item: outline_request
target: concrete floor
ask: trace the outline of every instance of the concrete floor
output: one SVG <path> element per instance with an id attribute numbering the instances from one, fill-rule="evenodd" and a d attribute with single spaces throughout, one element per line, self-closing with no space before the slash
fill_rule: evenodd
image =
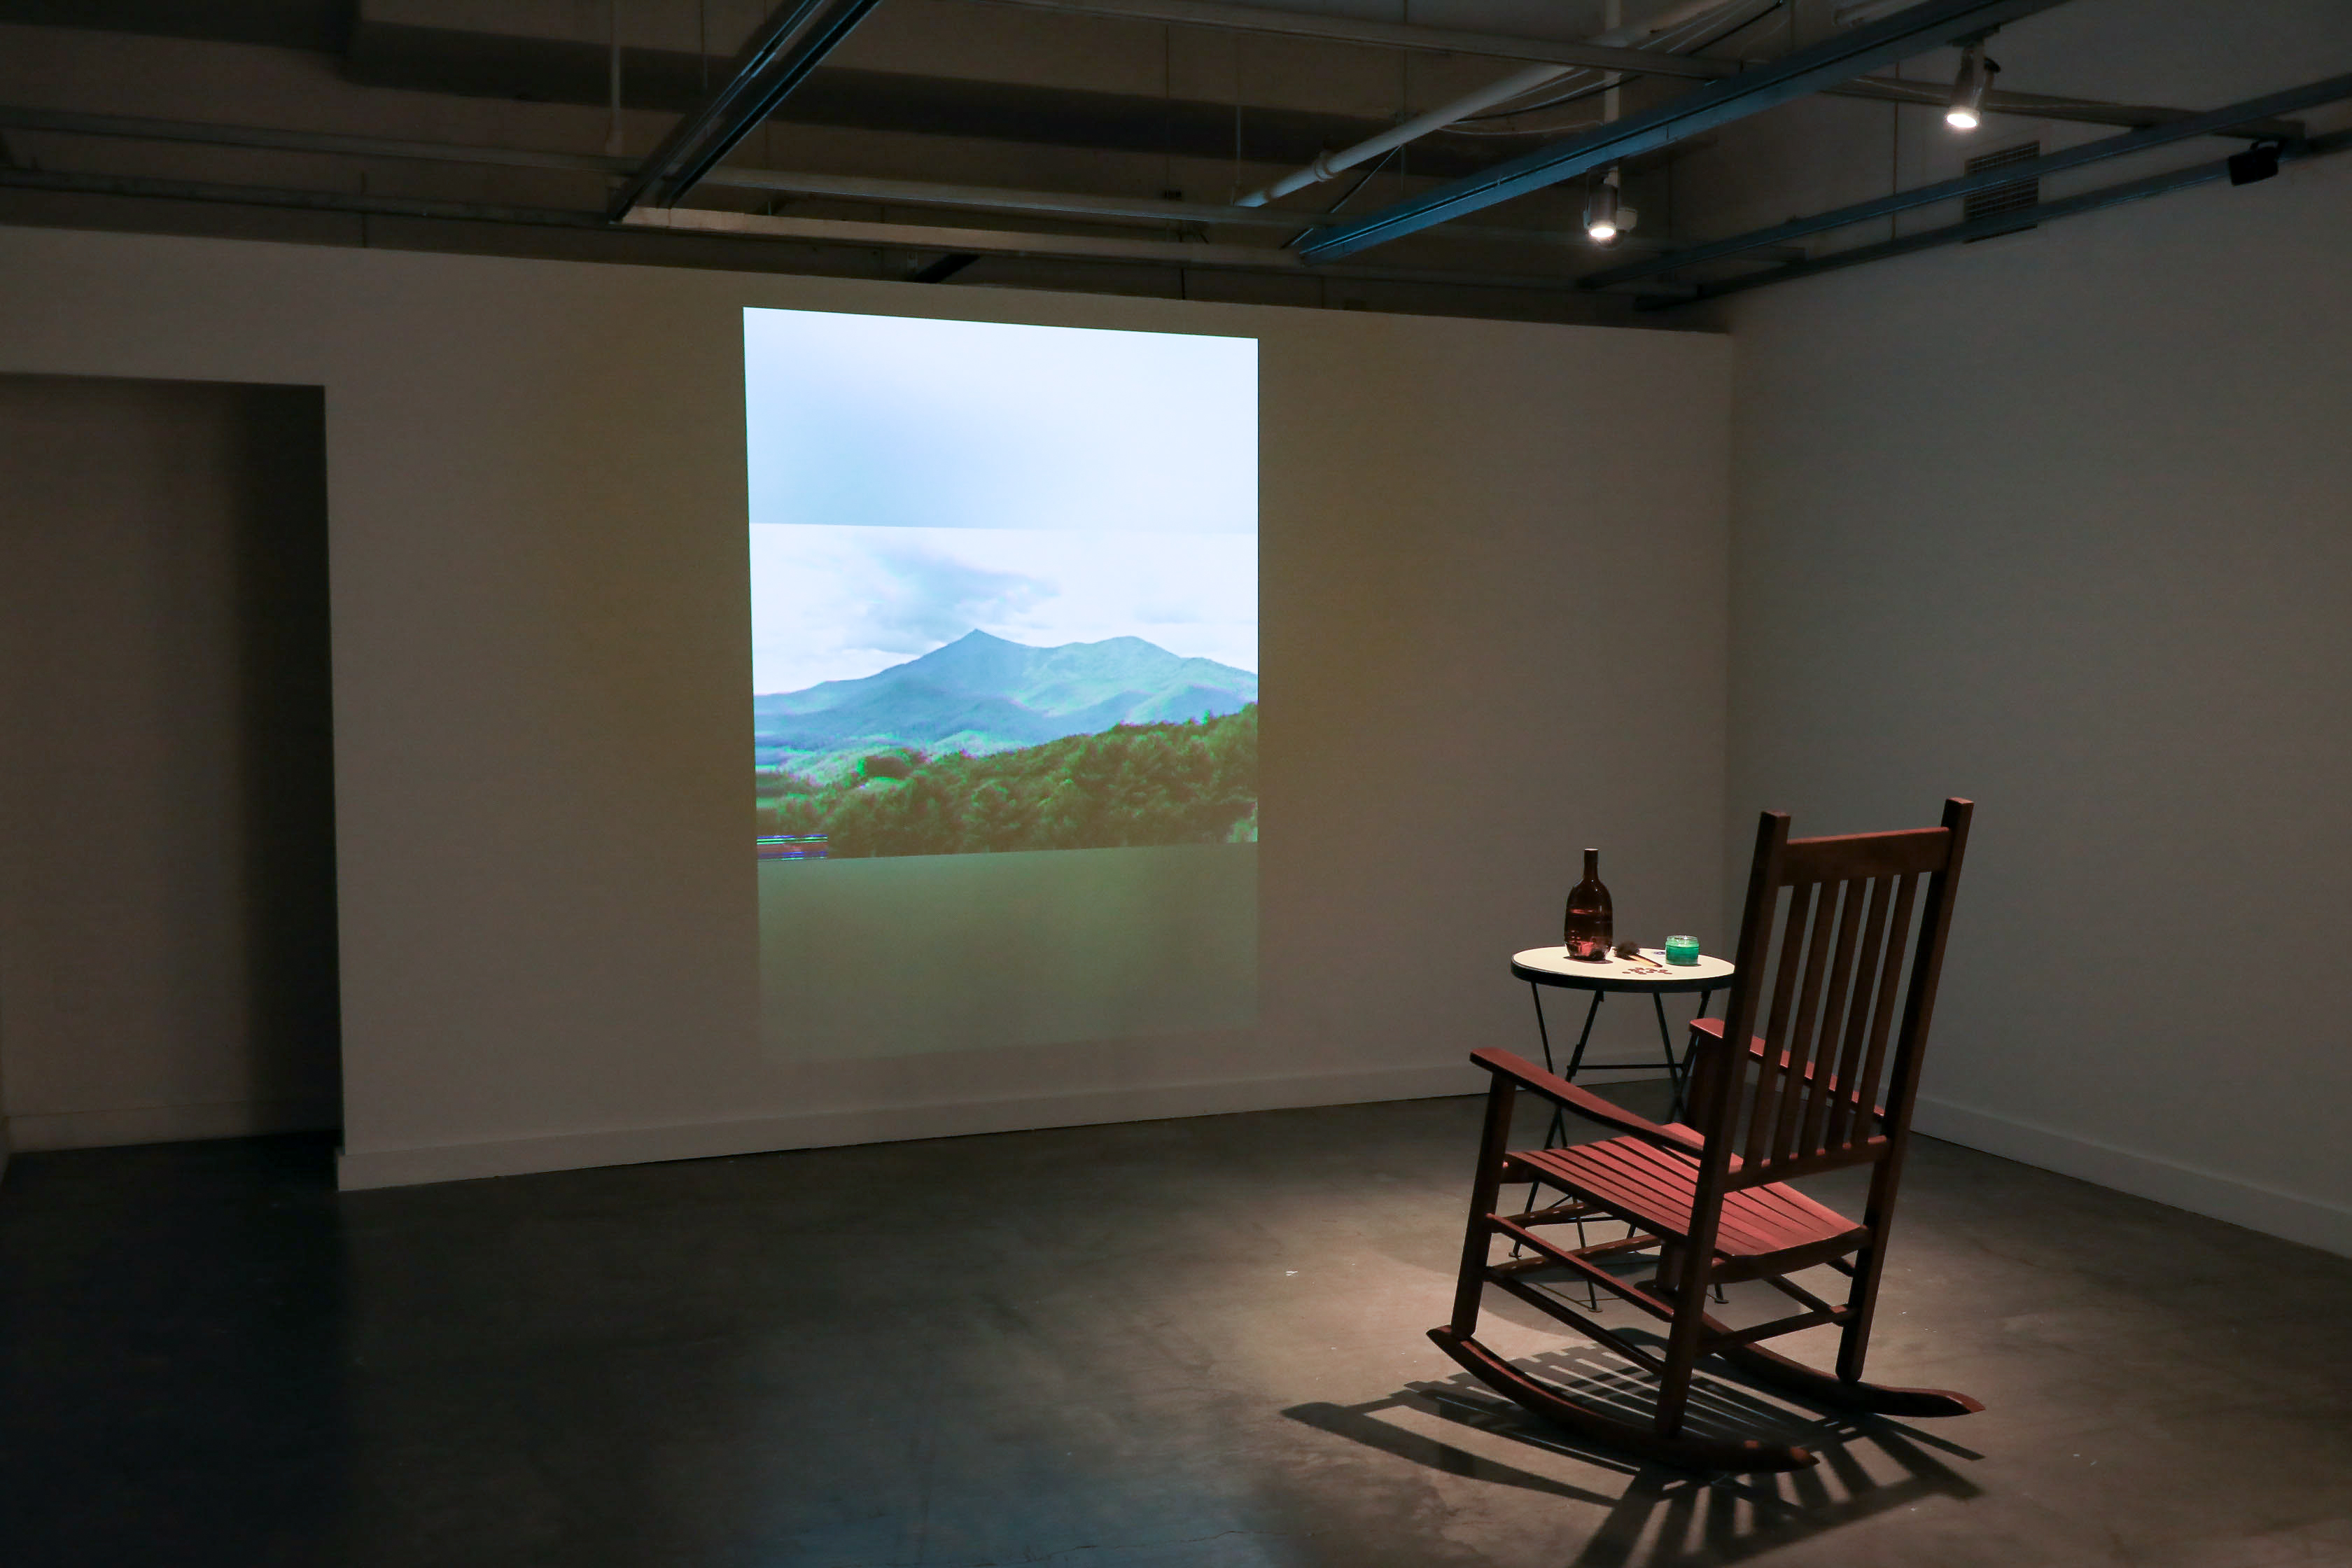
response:
<path id="1" fill-rule="evenodd" d="M 1716 1481 L 1616 1461 L 1498 1405 L 1422 1337 L 1446 1311 L 1478 1102 L 1444 1100 L 883 1145 L 333 1195 L 322 1141 L 274 1139 L 21 1157 L 0 1192 L 0 1560 L 13 1568 L 410 1567 L 858 1568 L 1046 1563 L 1079 1568 L 1782 1563 L 1906 1568 L 2218 1568 L 2352 1563 L 2352 1263 L 1946 1144 L 1921 1144 L 1894 1250 L 1874 1374 L 1971 1392 L 1989 1410 L 1957 1420 L 1829 1427 L 1828 1462 L 1801 1477 Z M 1517 1308 L 1489 1328 L 1499 1347 L 1576 1373 Z"/>

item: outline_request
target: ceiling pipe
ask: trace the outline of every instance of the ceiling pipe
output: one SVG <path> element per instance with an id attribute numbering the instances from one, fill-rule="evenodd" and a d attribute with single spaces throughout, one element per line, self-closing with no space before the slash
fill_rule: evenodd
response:
<path id="1" fill-rule="evenodd" d="M 609 208 L 610 216 L 620 219 L 642 203 L 673 205 L 761 122 L 864 18 L 877 0 L 785 0 L 740 52 L 729 78 L 699 108 L 681 118 L 667 137 L 622 184 Z"/>
<path id="2" fill-rule="evenodd" d="M 1532 66 L 1345 149 L 1319 154 L 1309 165 L 1236 199 L 1239 206 L 1257 206 L 1333 178 L 1339 174 L 1490 108 L 1511 101 L 1591 68 L 1548 63 Z M 1708 15 L 1749 7 L 1758 0 L 1685 0 L 1643 22 L 1615 28 L 1588 41 L 1595 47 L 1625 47 Z"/>
<path id="3" fill-rule="evenodd" d="M 1719 128 L 1914 55 L 2053 7 L 2064 0 L 1927 0 L 1885 20 L 1795 51 L 1730 79 L 1711 84 L 1617 122 L 1569 137 L 1481 173 L 1454 180 L 1306 240 L 1297 247 L 1310 260 L 1328 261 L 1409 235 L 1461 216 Z"/>
<path id="4" fill-rule="evenodd" d="M 617 157 L 625 152 L 624 107 L 624 69 L 621 26 L 621 0 L 609 0 L 608 10 L 609 46 L 608 72 L 608 126 L 605 153 Z"/>

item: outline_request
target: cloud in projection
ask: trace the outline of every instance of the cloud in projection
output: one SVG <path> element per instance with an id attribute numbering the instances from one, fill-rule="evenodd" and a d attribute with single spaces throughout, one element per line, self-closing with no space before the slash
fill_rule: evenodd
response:
<path id="1" fill-rule="evenodd" d="M 1257 524 L 1255 342 L 1246 339 L 754 309 L 744 311 L 750 521 L 756 525 L 800 524 L 1171 533 L 1255 533 Z"/>
<path id="2" fill-rule="evenodd" d="M 753 691 L 761 694 L 800 690 L 821 682 L 869 676 L 978 631 L 1034 648 L 1137 637 L 1181 658 L 1202 658 L 1254 673 L 1258 666 L 1256 538 L 1245 533 L 1165 534 L 1004 530 L 812 527 L 755 526 L 750 531 L 753 595 Z"/>

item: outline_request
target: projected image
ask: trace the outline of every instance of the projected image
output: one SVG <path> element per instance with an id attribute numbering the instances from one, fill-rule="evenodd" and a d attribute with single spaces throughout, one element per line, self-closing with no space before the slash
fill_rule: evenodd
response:
<path id="1" fill-rule="evenodd" d="M 746 312 L 747 408 L 751 484 L 754 778 L 760 857 L 780 861 L 1254 842 L 1258 835 L 1255 349 L 1251 341 L 753 310 Z"/>
<path id="2" fill-rule="evenodd" d="M 1247 1028 L 1257 1009 L 1258 634 L 1256 344 L 1254 340 L 751 309 L 744 315 L 761 1042 L 776 1057 L 837 1062 Z"/>
<path id="3" fill-rule="evenodd" d="M 762 854 L 785 858 L 937 854 L 1248 841 L 1257 835 L 1254 536 L 1240 534 L 1172 535 L 810 526 L 756 530 L 753 580 L 784 588 L 759 626 L 762 666 L 754 697 L 755 772 Z M 876 673 L 811 680 L 827 669 L 871 668 Z"/>

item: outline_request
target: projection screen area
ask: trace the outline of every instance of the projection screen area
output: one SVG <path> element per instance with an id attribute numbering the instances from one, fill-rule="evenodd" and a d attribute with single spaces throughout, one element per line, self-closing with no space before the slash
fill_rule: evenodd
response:
<path id="1" fill-rule="evenodd" d="M 1257 343 L 1251 339 L 758 309 L 743 311 L 762 1046 L 779 1057 L 838 1059 L 1248 1026 L 1257 1012 Z"/>

